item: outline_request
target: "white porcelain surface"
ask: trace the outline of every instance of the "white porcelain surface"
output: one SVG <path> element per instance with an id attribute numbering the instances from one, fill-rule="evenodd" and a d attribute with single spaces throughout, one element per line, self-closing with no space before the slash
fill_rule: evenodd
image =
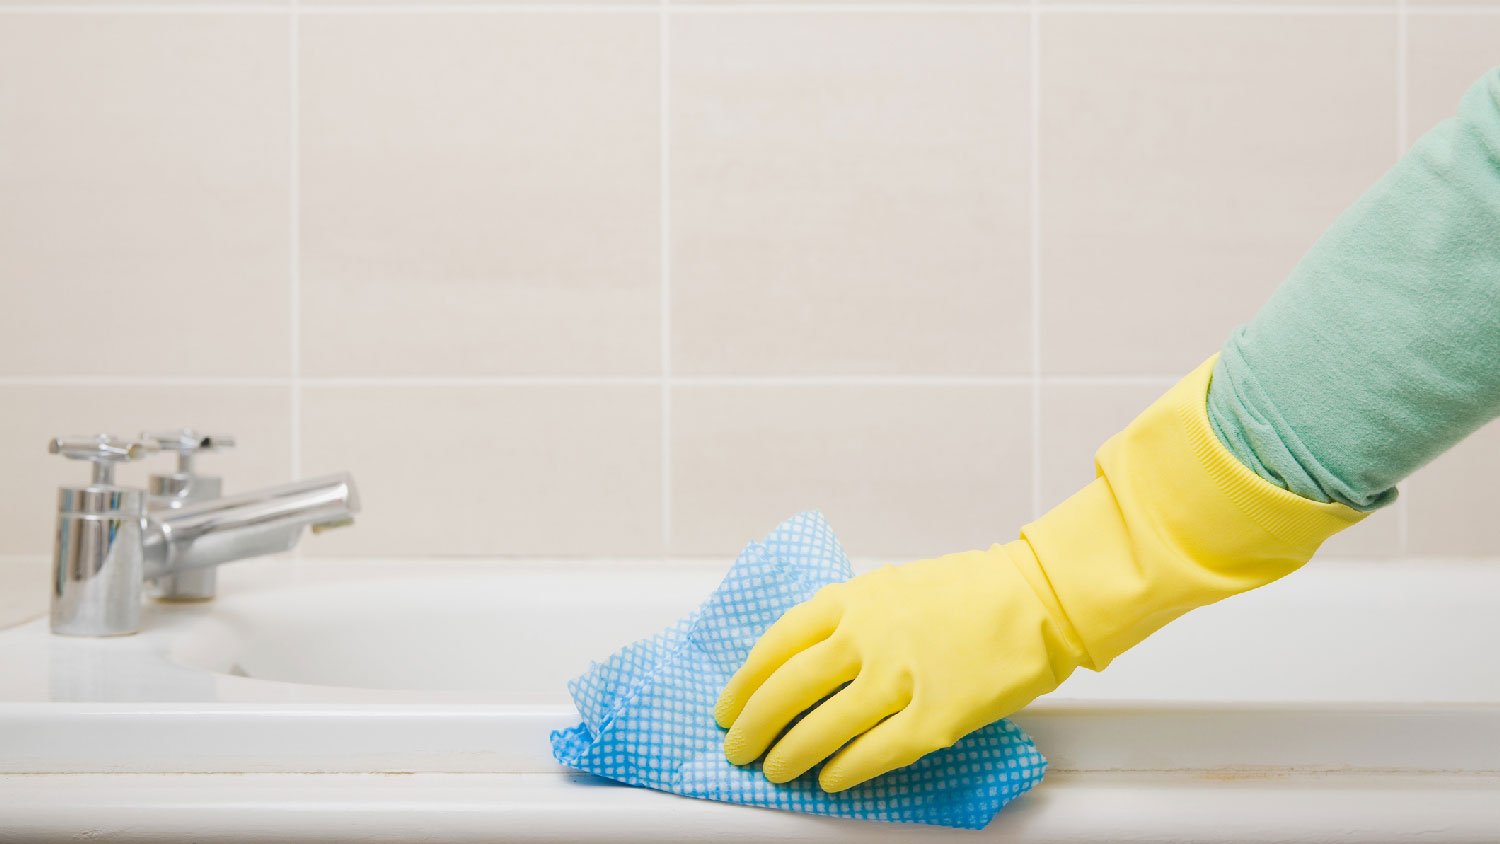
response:
<path id="1" fill-rule="evenodd" d="M 123 840 L 406 840 L 420 834 L 432 840 L 695 840 L 711 829 L 737 840 L 940 840 L 945 831 L 910 831 L 715 805 L 606 784 L 555 764 L 546 735 L 578 718 L 566 695 L 565 681 L 627 641 L 654 631 L 698 603 L 722 575 L 722 563 L 273 560 L 227 566 L 214 604 L 150 606 L 140 636 L 101 640 L 53 638 L 42 618 L 0 633 L 0 841 L 44 841 L 109 832 Z M 1082 674 L 1017 717 L 1051 761 L 1047 783 L 1001 816 L 985 835 L 1007 840 L 1062 841 L 1126 835 L 1153 840 L 1370 840 L 1418 840 L 1440 826 L 1444 840 L 1471 840 L 1500 821 L 1500 673 L 1489 668 L 1499 647 L 1500 563 L 1365 563 L 1318 563 L 1282 583 L 1192 614 L 1122 658 L 1104 675 Z"/>
<path id="2" fill-rule="evenodd" d="M 565 681 L 624 643 L 657 631 L 702 601 L 722 576 L 722 567 L 685 563 L 645 567 L 599 563 L 318 562 L 295 569 L 284 563 L 225 571 L 226 593 L 215 605 L 154 605 L 150 636 L 102 644 L 155 652 L 162 645 L 168 663 L 209 672 L 214 695 L 224 701 L 268 699 L 258 684 L 220 675 L 339 688 L 301 690 L 303 701 L 406 691 L 413 699 L 548 704 L 567 703 Z M 1069 700 L 1213 703 L 1500 703 L 1500 671 L 1453 671 L 1456 664 L 1482 665 L 1500 646 L 1500 620 L 1492 610 L 1500 587 L 1500 568 L 1476 564 L 1391 564 L 1353 574 L 1349 564 L 1320 563 L 1273 586 L 1202 610 L 1165 629 L 1103 673 L 1079 672 L 1058 695 Z M 81 655 L 102 643 L 53 640 L 47 644 Z"/>
<path id="3" fill-rule="evenodd" d="M 1077 844 L 1084 842 L 1338 842 L 1491 842 L 1500 823 L 1499 778 L 1469 775 L 1339 774 L 1216 775 L 1125 773 L 1088 774 L 1049 773 L 1046 784 L 1012 804 L 982 832 L 854 822 L 698 801 L 641 789 L 613 787 L 590 777 L 540 774 L 292 775 L 260 774 L 170 776 L 134 775 L 0 776 L 0 840 L 32 843 L 95 840 L 157 844 L 164 842 L 541 842 L 817 842 L 823 844 L 986 842 Z"/>
<path id="4" fill-rule="evenodd" d="M 575 720 L 565 681 L 626 642 L 654 631 L 700 602 L 723 572 L 719 564 L 593 562 L 373 561 L 270 561 L 229 566 L 221 574 L 221 598 L 209 605 L 151 605 L 140 636 L 95 640 L 52 637 L 41 619 L 0 634 L 0 773 L 169 772 L 397 772 L 562 773 L 551 757 L 546 733 Z M 1500 772 L 1500 674 L 1486 667 L 1500 647 L 1500 618 L 1492 610 L 1500 585 L 1500 564 L 1321 563 L 1274 586 L 1189 615 L 1122 658 L 1106 674 L 1081 673 L 1019 717 L 1058 770 L 1375 770 Z"/>

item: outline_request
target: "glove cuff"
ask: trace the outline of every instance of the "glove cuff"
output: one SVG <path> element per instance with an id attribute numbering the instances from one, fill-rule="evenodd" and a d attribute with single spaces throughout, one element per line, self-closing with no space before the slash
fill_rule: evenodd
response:
<path id="1" fill-rule="evenodd" d="M 1010 555 L 1035 589 L 1048 587 L 1042 601 L 1052 606 L 1057 622 L 1082 649 L 1080 664 L 1097 670 L 1168 622 L 1190 610 L 1275 580 L 1303 565 L 1326 539 L 1367 515 L 1341 504 L 1311 501 L 1270 483 L 1239 462 L 1219 441 L 1208 420 L 1205 401 L 1217 355 L 1192 372 L 1098 450 L 1095 481 L 1021 531 L 1031 553 Z"/>

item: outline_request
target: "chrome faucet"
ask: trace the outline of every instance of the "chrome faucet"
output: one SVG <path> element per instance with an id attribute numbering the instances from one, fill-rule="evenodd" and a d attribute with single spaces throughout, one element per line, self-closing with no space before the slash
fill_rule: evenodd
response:
<path id="1" fill-rule="evenodd" d="M 213 579 L 192 581 L 191 576 L 228 562 L 295 548 L 304 527 L 320 530 L 350 524 L 360 507 L 352 479 L 346 472 L 226 497 L 207 497 L 218 489 L 217 478 L 194 491 L 193 456 L 232 443 L 232 439 L 207 437 L 184 431 L 131 440 L 104 435 L 53 439 L 49 452 L 93 463 L 93 478 L 87 486 L 60 489 L 54 557 L 51 626 L 53 633 L 80 636 L 126 635 L 138 631 L 145 580 L 154 580 L 165 598 L 212 598 Z M 152 492 L 114 485 L 114 465 L 140 459 L 165 448 L 179 453 L 179 472 L 152 480 Z"/>

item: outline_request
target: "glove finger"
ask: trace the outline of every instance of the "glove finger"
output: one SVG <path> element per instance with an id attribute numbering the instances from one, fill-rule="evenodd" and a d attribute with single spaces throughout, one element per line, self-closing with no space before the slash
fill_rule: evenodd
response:
<path id="1" fill-rule="evenodd" d="M 793 726 L 775 745 L 767 755 L 764 765 L 765 776 L 773 783 L 784 783 L 796 778 L 836 752 L 841 747 L 904 708 L 910 700 L 909 691 L 892 688 L 890 683 L 874 679 L 867 673 L 860 676 Z"/>
<path id="2" fill-rule="evenodd" d="M 912 764 L 928 753 L 947 745 L 927 739 L 927 734 L 922 725 L 932 719 L 923 719 L 916 708 L 910 706 L 857 738 L 832 758 L 819 774 L 819 782 L 824 790 L 831 793 L 842 791 L 893 770 Z"/>
<path id="3" fill-rule="evenodd" d="M 722 727 L 728 728 L 733 725 L 750 698 L 772 674 L 794 656 L 828 638 L 837 626 L 839 614 L 836 604 L 816 596 L 791 608 L 767 629 L 751 650 L 745 662 L 726 684 L 715 706 L 715 720 Z"/>
<path id="4" fill-rule="evenodd" d="M 724 740 L 727 760 L 736 765 L 747 764 L 762 755 L 782 731 L 798 716 L 856 676 L 859 669 L 857 654 L 840 641 L 826 640 L 792 657 L 778 669 L 749 699 Z"/>

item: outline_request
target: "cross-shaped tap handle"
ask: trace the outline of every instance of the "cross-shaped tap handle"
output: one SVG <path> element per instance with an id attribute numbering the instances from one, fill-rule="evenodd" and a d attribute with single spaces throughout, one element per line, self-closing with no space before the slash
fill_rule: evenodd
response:
<path id="1" fill-rule="evenodd" d="M 92 480 L 93 484 L 113 485 L 113 469 L 116 464 L 140 459 L 160 449 L 155 442 L 142 439 L 134 440 L 116 437 L 107 433 L 92 436 L 74 436 L 53 438 L 48 445 L 49 453 L 61 455 L 69 459 L 90 461 L 93 465 L 93 475 Z"/>
<path id="2" fill-rule="evenodd" d="M 206 434 L 190 428 L 183 428 L 178 430 L 155 432 L 143 432 L 139 439 L 154 443 L 160 450 L 175 452 L 178 457 L 178 473 L 187 474 L 192 473 L 192 464 L 194 456 L 200 453 L 217 451 L 235 446 L 234 436 L 223 434 Z"/>

